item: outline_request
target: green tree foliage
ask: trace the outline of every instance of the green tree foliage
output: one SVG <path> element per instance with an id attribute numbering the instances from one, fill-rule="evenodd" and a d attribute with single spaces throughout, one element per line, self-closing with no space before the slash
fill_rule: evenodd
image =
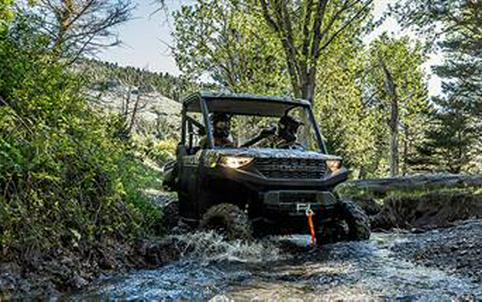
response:
<path id="1" fill-rule="evenodd" d="M 365 178 L 386 175 L 389 166 L 391 101 L 385 87 L 385 73 L 380 61 L 388 69 L 396 86 L 398 110 L 397 140 L 401 142 L 396 154 L 401 156 L 401 169 L 403 174 L 414 172 L 411 158 L 418 154 L 417 145 L 423 138 L 423 131 L 426 126 L 424 112 L 430 109 L 420 65 L 424 62 L 420 45 L 411 46 L 408 38 L 394 39 L 384 35 L 374 41 L 367 50 L 358 37 L 349 35 L 343 35 L 325 53 L 325 60 L 320 65 L 322 72 L 318 77 L 317 84 L 319 89 L 315 99 L 315 109 L 329 146 L 331 152 L 342 155 L 345 159 L 345 163 L 355 172 L 355 177 Z"/>
<path id="2" fill-rule="evenodd" d="M 481 168 L 475 165 L 474 160 L 476 156 L 481 150 L 474 147 L 480 139 L 480 134 L 472 117 L 465 111 L 465 103 L 456 99 L 440 98 L 433 98 L 433 101 L 437 107 L 444 109 L 433 111 L 430 115 L 430 126 L 426 130 L 426 140 L 417 148 L 419 152 L 419 156 L 415 159 L 414 164 L 435 172 L 441 172 L 460 173 L 464 171 L 476 171 Z"/>
<path id="3" fill-rule="evenodd" d="M 328 48 L 340 35 L 349 30 L 356 33 L 360 31 L 360 21 L 369 16 L 372 0 L 342 0 L 338 1 L 320 0 L 286 1 L 268 0 L 253 1 L 252 9 L 261 10 L 266 22 L 278 38 L 284 52 L 286 65 L 291 81 L 293 95 L 313 102 L 316 89 L 316 79 L 319 61 L 324 61 L 323 51 Z"/>
<path id="4" fill-rule="evenodd" d="M 13 5 L 14 1 L 15 0 L 0 0 L 0 29 L 3 25 L 4 27 L 8 21 L 12 19 L 14 15 L 13 11 L 11 7 Z"/>
<path id="5" fill-rule="evenodd" d="M 431 116 L 434 126 L 434 130 L 428 132 L 428 145 L 422 147 L 431 154 L 440 154 L 452 155 L 439 160 L 440 164 L 431 167 L 438 171 L 463 171 L 475 167 L 473 171 L 481 170 L 480 163 L 477 169 L 477 163 L 480 159 L 481 145 L 479 140 L 472 139 L 474 133 L 482 132 L 482 58 L 481 54 L 482 44 L 482 1 L 472 0 L 440 1 L 442 0 L 426 1 L 405 0 L 393 7 L 403 25 L 413 28 L 424 35 L 438 42 L 430 44 L 436 46 L 435 50 L 441 52 L 445 59 L 443 64 L 434 68 L 434 72 L 443 79 L 443 95 L 435 99 L 437 112 Z"/>
<path id="6" fill-rule="evenodd" d="M 375 170 L 378 155 L 376 146 L 378 141 L 377 136 L 386 133 L 378 121 L 378 110 L 367 105 L 363 98 L 363 86 L 360 81 L 364 71 L 365 53 L 364 47 L 358 36 L 343 35 L 324 53 L 325 59 L 319 65 L 321 71 L 317 79 L 318 92 L 315 97 L 315 102 L 314 106 L 316 115 L 319 121 L 330 152 L 344 156 L 344 164 L 357 171 L 355 176 L 364 175 Z"/>
<path id="7" fill-rule="evenodd" d="M 175 41 L 174 54 L 178 65 L 184 75 L 192 79 L 197 79 L 208 76 L 222 87 L 226 88 L 234 92 L 247 92 L 271 94 L 283 94 L 287 92 L 287 78 L 282 71 L 284 66 L 280 46 L 275 37 L 271 35 L 265 23 L 257 13 L 246 8 L 245 3 L 222 0 L 197 0 L 194 5 L 185 5 L 178 11 L 174 13 L 175 30 L 174 35 Z"/>
<path id="8" fill-rule="evenodd" d="M 33 249 L 43 253 L 53 248 L 74 248 L 84 253 L 94 246 L 110 240 L 128 240 L 146 232 L 151 233 L 157 231 L 160 212 L 143 200 L 139 190 L 145 186 L 141 165 L 134 155 L 134 150 L 116 137 L 115 119 L 96 115 L 82 98 L 80 92 L 84 82 L 53 61 L 55 56 L 50 47 L 50 38 L 40 32 L 30 19 L 18 16 L 7 32 L 3 32 L 0 38 L 0 246 L 3 252 L 2 257 L 22 257 L 24 253 Z"/>
<path id="9" fill-rule="evenodd" d="M 455 96 L 465 103 L 465 110 L 480 117 L 482 113 L 482 58 L 481 54 L 482 44 L 482 2 L 477 0 L 464 0 L 446 1 L 438 0 L 426 2 L 422 1 L 407 0 L 394 8 L 400 9 L 399 18 L 405 26 L 411 26 L 423 33 L 437 39 L 438 43 L 434 45 L 444 54 L 446 59 L 444 65 L 434 67 L 435 73 L 446 80 L 444 89 L 446 94 Z"/>

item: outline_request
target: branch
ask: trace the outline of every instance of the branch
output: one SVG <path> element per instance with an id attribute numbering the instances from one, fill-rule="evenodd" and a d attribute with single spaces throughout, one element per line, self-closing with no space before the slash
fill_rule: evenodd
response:
<path id="1" fill-rule="evenodd" d="M 368 12 L 366 9 L 372 4 L 373 0 L 369 0 L 357 13 L 340 28 L 329 38 L 327 42 L 324 43 L 322 47 L 320 47 L 320 50 L 322 50 L 329 46 L 334 39 L 350 25 L 359 17 L 364 13 Z"/>
<path id="2" fill-rule="evenodd" d="M 263 14 L 269 26 L 270 25 L 275 31 L 276 32 L 280 32 L 280 30 L 276 23 L 273 19 L 271 15 L 269 13 L 269 6 L 266 1 L 267 0 L 261 0 L 261 2 Z"/>
<path id="3" fill-rule="evenodd" d="M 305 18 L 303 28 L 303 37 L 304 39 L 302 49 L 302 54 L 304 59 L 307 58 L 308 54 L 310 41 L 309 36 L 310 38 L 309 27 L 311 20 L 312 14 L 311 9 L 313 5 L 313 0 L 307 0 L 307 3 L 305 9 Z"/>
<path id="4" fill-rule="evenodd" d="M 324 34 L 321 34 L 320 32 L 322 21 L 324 18 L 326 7 L 328 0 L 320 0 L 316 13 L 316 18 L 313 27 L 313 42 L 311 52 L 311 56 L 314 60 L 315 64 L 319 56 L 319 44 Z M 323 30 L 327 32 L 328 29 Z M 331 27 L 331 24 L 327 26 Z"/>

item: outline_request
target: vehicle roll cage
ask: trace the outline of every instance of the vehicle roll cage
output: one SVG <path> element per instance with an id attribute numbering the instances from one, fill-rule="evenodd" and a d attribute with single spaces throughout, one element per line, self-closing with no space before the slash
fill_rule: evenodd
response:
<path id="1" fill-rule="evenodd" d="M 222 93 L 216 94 L 208 92 L 199 92 L 190 95 L 183 100 L 182 107 L 182 126 L 181 141 L 184 145 L 186 141 L 186 123 L 192 128 L 193 124 L 203 132 L 207 134 L 207 141 L 210 149 L 215 149 L 214 142 L 212 125 L 209 118 L 210 111 L 208 104 L 209 103 L 217 100 L 217 104 L 225 103 L 228 106 L 219 106 L 219 108 L 213 108 L 213 112 L 222 112 L 233 113 L 237 115 L 281 116 L 290 110 L 296 107 L 303 107 L 308 116 L 310 122 L 314 127 L 316 139 L 319 147 L 322 153 L 327 154 L 327 150 L 318 125 L 314 116 L 311 105 L 308 101 L 300 99 L 293 99 L 288 97 L 259 96 L 244 94 L 228 94 Z M 247 109 L 239 110 L 232 110 L 228 102 L 244 102 L 248 102 L 245 105 L 249 102 L 254 102 L 260 104 L 275 104 L 280 107 L 278 112 L 270 112 L 266 114 L 260 113 L 256 110 L 256 106 Z M 186 114 L 189 112 L 198 112 L 202 114 L 205 126 Z"/>

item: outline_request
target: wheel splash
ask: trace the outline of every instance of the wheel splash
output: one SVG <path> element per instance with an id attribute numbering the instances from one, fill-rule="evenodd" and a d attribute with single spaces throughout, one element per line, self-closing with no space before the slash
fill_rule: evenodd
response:
<path id="1" fill-rule="evenodd" d="M 235 240 L 227 241 L 225 237 L 213 231 L 189 233 L 181 235 L 172 235 L 180 244 L 182 257 L 186 260 L 197 261 L 206 264 L 223 261 L 236 262 L 248 262 L 255 263 L 269 261 L 275 261 L 282 260 L 286 255 L 282 254 L 278 246 L 272 241 L 268 239 L 257 241 L 253 241 Z"/>

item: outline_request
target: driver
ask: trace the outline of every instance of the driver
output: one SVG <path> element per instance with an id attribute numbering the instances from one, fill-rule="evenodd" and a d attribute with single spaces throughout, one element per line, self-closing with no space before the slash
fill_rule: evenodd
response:
<path id="1" fill-rule="evenodd" d="M 284 114 L 280 119 L 277 126 L 273 126 L 272 128 L 262 130 L 260 134 L 254 138 L 243 144 L 241 147 L 249 147 L 255 145 L 262 145 L 268 147 L 274 148 L 289 149 L 298 149 L 302 147 L 301 145 L 296 142 L 297 138 L 296 133 L 297 135 L 298 129 L 303 124 L 291 116 Z"/>
<path id="2" fill-rule="evenodd" d="M 297 143 L 297 134 L 299 127 L 303 124 L 291 116 L 285 115 L 280 118 L 278 124 L 277 133 L 274 144 L 276 148 L 291 149 L 296 149 L 301 146 Z"/>
<path id="3" fill-rule="evenodd" d="M 224 148 L 234 147 L 234 143 L 231 134 L 231 116 L 225 113 L 219 113 L 217 112 L 210 115 L 211 122 L 213 126 L 213 131 L 214 145 L 217 147 L 226 147 Z M 200 145 L 204 148 L 206 148 L 208 144 L 207 141 L 207 137 L 205 137 L 201 140 Z"/>

